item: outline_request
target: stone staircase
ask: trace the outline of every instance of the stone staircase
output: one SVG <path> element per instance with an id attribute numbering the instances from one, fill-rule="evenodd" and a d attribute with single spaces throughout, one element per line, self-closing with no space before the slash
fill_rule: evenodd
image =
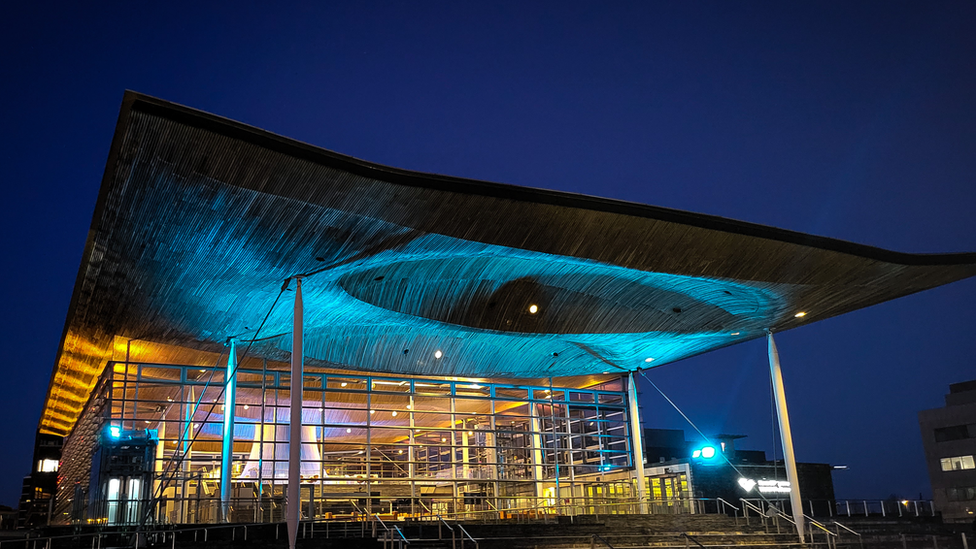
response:
<path id="1" fill-rule="evenodd" d="M 776 533 L 775 525 L 765 526 L 757 519 L 747 520 L 719 515 L 587 515 L 574 517 L 554 517 L 548 520 L 459 523 L 477 542 L 477 549 L 597 549 L 680 548 L 695 549 L 738 548 L 761 549 L 786 548 L 801 549 L 788 524 L 781 524 L 782 533 Z M 936 521 L 842 521 L 861 533 L 861 537 L 847 535 L 831 539 L 831 549 L 963 549 L 961 533 L 969 530 L 969 524 L 955 528 Z M 182 532 L 174 545 L 171 535 L 159 534 L 144 537 L 139 549 L 180 547 L 191 549 L 283 549 L 287 547 L 286 529 L 283 524 L 248 524 L 246 541 L 241 524 L 234 529 L 224 526 L 210 527 L 207 537 Z M 400 543 L 386 544 L 374 537 L 372 523 L 334 521 L 301 530 L 297 545 L 299 549 L 400 549 Z M 475 544 L 461 533 L 458 523 L 449 523 L 454 530 L 454 537 L 448 526 L 434 521 L 387 522 L 390 527 L 397 526 L 410 543 L 403 545 L 403 549 L 474 549 Z M 91 536 L 84 535 L 89 528 L 63 527 L 33 534 L 63 536 L 53 542 L 51 549 L 89 549 L 94 545 Z M 2 549 L 41 549 L 44 545 L 28 540 L 2 539 Z M 132 546 L 131 538 L 117 537 L 100 541 L 101 548 Z M 817 534 L 803 548 L 829 549 L 824 535 Z M 970 531 L 969 544 L 976 542 Z M 382 534 L 382 527 L 377 525 L 377 532 Z"/>

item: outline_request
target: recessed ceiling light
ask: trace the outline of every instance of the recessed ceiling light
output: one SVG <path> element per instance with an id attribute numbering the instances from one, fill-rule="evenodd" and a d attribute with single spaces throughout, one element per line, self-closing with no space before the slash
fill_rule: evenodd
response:
<path id="1" fill-rule="evenodd" d="M 246 403 L 244 406 L 243 404 L 243 409 L 246 410 L 250 409 L 249 408 L 249 407 Z"/>
<path id="2" fill-rule="evenodd" d="M 538 306 L 534 304 L 531 304 L 528 309 L 529 313 L 534 314 L 538 312 Z"/>
<path id="3" fill-rule="evenodd" d="M 398 413 L 397 411 L 393 411 L 392 414 L 393 417 L 396 417 Z"/>
<path id="4" fill-rule="evenodd" d="M 340 385 L 340 387 L 345 387 L 347 386 L 347 382 L 341 382 Z"/>
<path id="5" fill-rule="evenodd" d="M 647 359 L 646 357 L 644 361 L 647 363 L 649 363 L 655 360 L 653 357 L 648 357 Z"/>
<path id="6" fill-rule="evenodd" d="M 735 336 L 740 335 L 740 332 L 733 332 L 729 335 Z"/>
<path id="7" fill-rule="evenodd" d="M 347 428 L 346 431 L 347 433 L 351 433 L 351 428 Z"/>
<path id="8" fill-rule="evenodd" d="M 434 356 L 437 360 L 438 359 L 442 358 L 443 354 L 441 350 L 437 350 L 434 352 Z"/>
<path id="9" fill-rule="evenodd" d="M 370 415 L 373 415 L 375 412 L 375 410 L 371 410 L 369 411 Z"/>
<path id="10" fill-rule="evenodd" d="M 793 316 L 796 318 L 801 318 L 806 316 L 807 314 L 806 312 L 802 311 L 797 313 Z"/>

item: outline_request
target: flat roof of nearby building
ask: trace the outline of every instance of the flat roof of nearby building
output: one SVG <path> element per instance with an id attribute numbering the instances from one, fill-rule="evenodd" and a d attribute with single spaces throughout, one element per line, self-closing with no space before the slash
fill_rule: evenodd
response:
<path id="1" fill-rule="evenodd" d="M 124 98 L 40 424 L 41 432 L 66 435 L 71 429 L 107 361 L 145 354 L 156 345 L 182 348 L 172 360 L 190 364 L 218 357 L 228 337 L 251 340 L 250 357 L 289 359 L 292 289 L 281 291 L 284 279 L 304 274 L 306 363 L 314 366 L 404 374 L 500 377 L 538 377 L 614 373 L 656 366 L 850 311 L 975 275 L 976 254 L 907 254 L 717 217 L 581 195 L 405 171 L 347 157 L 219 117 L 128 91 Z"/>

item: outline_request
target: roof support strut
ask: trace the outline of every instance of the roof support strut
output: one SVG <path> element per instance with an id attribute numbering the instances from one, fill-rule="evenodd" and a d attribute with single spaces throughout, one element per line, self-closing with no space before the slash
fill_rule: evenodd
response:
<path id="1" fill-rule="evenodd" d="M 631 433 L 631 451 L 637 483 L 637 499 L 640 514 L 646 514 L 648 510 L 646 495 L 646 485 L 644 463 L 645 458 L 642 440 L 642 432 L 637 394 L 637 377 L 631 371 L 628 375 L 628 399 L 629 421 Z"/>
<path id="2" fill-rule="evenodd" d="M 790 501 L 793 515 L 799 538 L 800 544 L 804 543 L 804 516 L 799 487 L 798 477 L 786 400 L 784 384 L 780 364 L 779 356 L 772 332 L 768 332 L 767 336 L 770 371 L 784 456 L 788 480 L 790 484 Z"/>
<path id="3" fill-rule="evenodd" d="M 293 333 L 290 382 L 290 419 L 288 477 L 286 519 L 290 549 L 295 549 L 301 510 L 300 490 L 300 461 L 302 421 L 303 373 L 303 310 L 301 278 L 296 278 L 296 289 L 294 307 Z"/>
<path id="4" fill-rule="evenodd" d="M 234 425 L 236 405 L 237 356 L 236 349 L 236 340 L 232 337 L 229 341 L 229 351 L 225 379 L 223 420 L 223 433 L 221 455 L 220 489 L 221 507 L 221 518 L 223 522 L 230 522 L 230 507 L 234 433 Z"/>

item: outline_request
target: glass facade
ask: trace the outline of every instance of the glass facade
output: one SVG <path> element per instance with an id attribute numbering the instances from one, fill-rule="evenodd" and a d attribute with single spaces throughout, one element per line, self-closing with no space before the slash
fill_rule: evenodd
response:
<path id="1" fill-rule="evenodd" d="M 634 481 L 625 378 L 612 377 L 555 379 L 536 385 L 458 378 L 372 376 L 357 372 L 324 371 L 304 374 L 301 453 L 302 517 L 326 518 L 370 512 L 400 517 L 433 514 L 476 517 L 486 513 L 499 516 L 576 512 L 633 512 Z M 110 362 L 64 452 L 66 467 L 59 484 L 59 514 L 64 522 L 133 522 L 139 516 L 156 523 L 211 523 L 220 521 L 220 488 L 224 413 L 224 368 Z M 283 520 L 288 468 L 291 378 L 289 372 L 265 366 L 238 370 L 233 435 L 229 521 L 264 522 Z"/>

